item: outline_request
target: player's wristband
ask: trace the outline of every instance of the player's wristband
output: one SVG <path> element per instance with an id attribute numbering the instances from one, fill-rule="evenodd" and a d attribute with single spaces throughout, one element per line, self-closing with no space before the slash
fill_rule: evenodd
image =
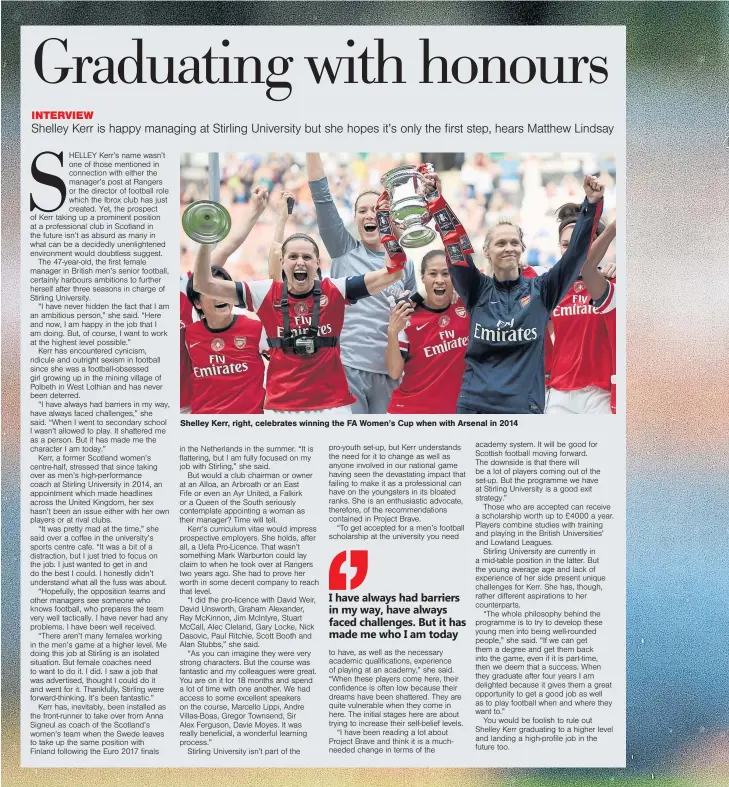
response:
<path id="1" fill-rule="evenodd" d="M 356 276 L 348 277 L 345 282 L 345 297 L 350 303 L 354 303 L 359 299 L 370 296 L 365 283 L 365 275 L 358 275 Z"/>

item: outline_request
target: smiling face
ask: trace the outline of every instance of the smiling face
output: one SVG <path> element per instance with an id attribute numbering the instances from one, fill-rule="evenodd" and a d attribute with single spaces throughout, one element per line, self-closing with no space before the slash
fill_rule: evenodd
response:
<path id="1" fill-rule="evenodd" d="M 313 242 L 304 238 L 296 238 L 285 243 L 282 261 L 284 273 L 286 277 L 288 289 L 293 292 L 302 294 L 311 290 L 318 275 L 319 261 Z"/>
<path id="2" fill-rule="evenodd" d="M 355 214 L 356 224 L 361 240 L 366 247 L 376 251 L 380 248 L 380 242 L 376 216 L 376 205 L 378 198 L 377 194 L 368 192 L 361 195 L 356 202 Z"/>
<path id="3" fill-rule="evenodd" d="M 484 253 L 491 263 L 494 272 L 497 276 L 501 273 L 511 272 L 518 269 L 523 250 L 523 246 L 518 226 L 508 224 L 500 224 L 493 229 L 488 238 L 488 245 L 484 247 Z"/>
<path id="4" fill-rule="evenodd" d="M 426 303 L 428 307 L 436 309 L 446 308 L 452 303 L 453 286 L 449 271 L 444 254 L 437 254 L 427 261 L 423 275 L 423 282 L 426 293 Z"/>

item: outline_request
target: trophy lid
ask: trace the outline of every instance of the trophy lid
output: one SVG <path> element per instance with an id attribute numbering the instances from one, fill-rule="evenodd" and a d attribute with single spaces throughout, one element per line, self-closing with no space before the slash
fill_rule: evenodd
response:
<path id="1" fill-rule="evenodd" d="M 202 200 L 191 203 L 184 212 L 182 218 L 182 225 L 185 232 L 192 240 L 202 244 L 214 244 L 223 240 L 229 234 L 232 224 L 230 215 L 225 207 L 216 202 L 208 200 Z"/>

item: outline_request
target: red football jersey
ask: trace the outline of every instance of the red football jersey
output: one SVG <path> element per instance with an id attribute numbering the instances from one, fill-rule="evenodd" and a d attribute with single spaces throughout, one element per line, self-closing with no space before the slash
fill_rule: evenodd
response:
<path id="1" fill-rule="evenodd" d="M 551 315 L 554 331 L 554 346 L 550 384 L 555 390 L 568 391 L 594 386 L 607 390 L 611 389 L 612 351 L 604 318 L 599 315 L 591 304 L 590 296 L 583 280 L 579 277 Z"/>
<path id="2" fill-rule="evenodd" d="M 456 412 L 456 406 L 465 369 L 465 356 L 470 334 L 470 319 L 464 304 L 460 300 L 443 310 L 433 310 L 421 304 L 417 307 L 410 318 L 409 323 L 399 337 L 400 349 L 406 356 L 403 379 L 400 385 L 393 393 L 388 409 L 389 413 L 451 414 Z"/>
<path id="3" fill-rule="evenodd" d="M 611 407 L 613 414 L 616 412 L 616 303 L 615 280 L 609 280 L 609 291 L 606 298 L 600 306 L 595 307 L 595 311 L 603 317 L 610 342 L 612 358 L 611 375 Z"/>
<path id="4" fill-rule="evenodd" d="M 193 322 L 185 330 L 185 343 L 190 362 L 192 386 L 192 413 L 237 414 L 262 413 L 264 396 L 264 364 L 260 353 L 264 345 L 262 322 L 245 315 L 235 315 L 229 327 L 218 330 L 210 329 L 204 321 Z"/>
<path id="5" fill-rule="evenodd" d="M 192 399 L 192 371 L 189 356 L 185 342 L 186 328 L 181 323 L 180 330 L 180 405 L 181 409 L 190 407 Z"/>
<path id="6" fill-rule="evenodd" d="M 183 327 L 193 322 L 194 319 L 192 305 L 187 297 L 186 292 L 187 283 L 189 276 L 180 275 L 180 326 Z"/>
<path id="7" fill-rule="evenodd" d="M 180 361 L 181 365 L 180 370 L 180 407 L 185 408 L 191 406 L 192 394 L 192 385 L 191 372 L 189 366 L 189 357 L 186 349 L 184 345 L 185 333 L 185 328 L 188 324 L 192 323 L 194 318 L 192 305 L 186 295 L 186 287 L 189 274 L 186 276 L 180 275 L 180 348 L 181 354 Z"/>
<path id="8" fill-rule="evenodd" d="M 303 411 L 336 408 L 354 403 L 356 399 L 351 395 L 340 356 L 340 347 L 320 347 L 312 355 L 296 355 L 279 348 L 271 348 L 267 377 L 266 410 Z M 246 305 L 257 313 L 269 338 L 283 338 L 283 317 L 281 309 L 282 282 L 266 280 L 243 283 Z M 344 319 L 346 279 L 326 279 L 321 280 L 320 309 L 318 335 L 324 337 L 340 337 Z M 313 315 L 313 292 L 301 297 L 289 292 L 289 317 L 292 334 L 303 333 L 311 323 Z"/>

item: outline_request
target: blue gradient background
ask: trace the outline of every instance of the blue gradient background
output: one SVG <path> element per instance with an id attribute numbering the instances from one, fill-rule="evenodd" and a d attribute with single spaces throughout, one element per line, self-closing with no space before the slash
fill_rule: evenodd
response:
<path id="1" fill-rule="evenodd" d="M 729 5 L 722 3 L 274 3 L 30 3 L 3 3 L 2 278 L 4 293 L 2 316 L 2 729 L 3 779 L 7 785 L 124 784 L 391 785 L 607 785 L 614 784 L 729 786 L 729 525 L 727 483 L 729 476 L 729 209 L 729 113 Z M 19 287 L 19 24 L 323 24 L 335 24 L 625 24 L 628 31 L 628 209 L 620 230 L 627 232 L 628 492 L 628 768 L 604 771 L 378 770 L 85 769 L 19 769 L 19 324 L 11 293 Z M 599 41 L 585 40 L 586 55 L 599 50 Z"/>

